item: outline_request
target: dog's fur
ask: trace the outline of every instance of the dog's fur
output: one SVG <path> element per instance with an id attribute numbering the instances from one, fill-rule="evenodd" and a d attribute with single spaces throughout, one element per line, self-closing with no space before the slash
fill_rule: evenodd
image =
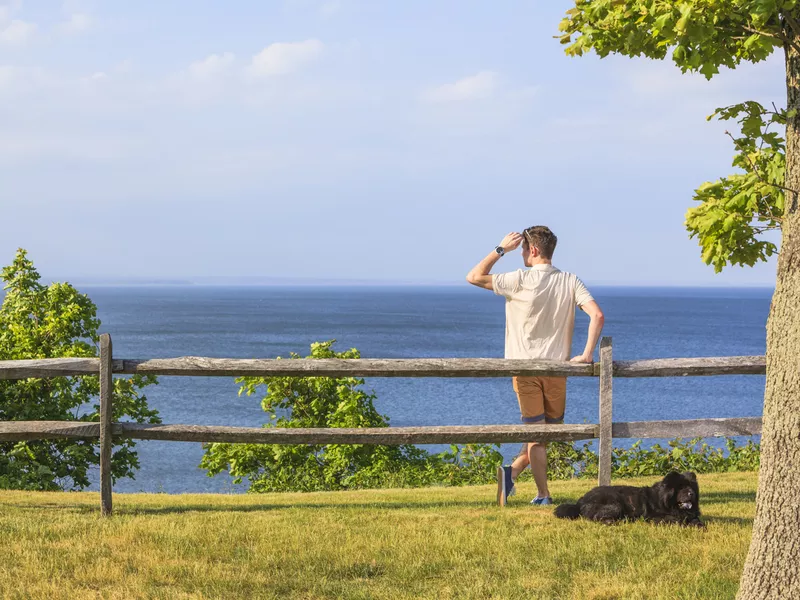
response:
<path id="1" fill-rule="evenodd" d="M 573 519 L 581 517 L 607 524 L 612 524 L 620 521 L 642 519 L 656 523 L 674 523 L 686 526 L 706 527 L 699 518 L 699 490 L 695 474 L 690 472 L 678 473 L 673 471 L 666 475 L 663 480 L 649 487 L 619 486 L 600 486 L 593 489 L 582 497 L 574 504 L 561 504 L 555 508 L 555 517 Z"/>

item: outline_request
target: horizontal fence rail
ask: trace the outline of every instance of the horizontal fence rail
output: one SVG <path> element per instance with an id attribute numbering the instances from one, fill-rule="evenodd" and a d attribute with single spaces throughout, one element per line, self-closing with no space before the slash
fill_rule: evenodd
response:
<path id="1" fill-rule="evenodd" d="M 586 377 L 599 377 L 600 363 L 588 364 L 559 361 L 483 358 L 367 359 L 238 359 L 195 357 L 139 360 L 129 359 L 113 359 L 112 370 L 114 374 L 143 374 L 163 376 L 211 376 L 228 377 L 251 376 L 339 377 L 346 376 L 369 377 L 471 377 L 551 376 Z M 765 356 L 733 356 L 719 357 L 679 358 L 613 362 L 613 377 L 655 377 L 737 375 L 762 375 L 766 373 Z M 90 375 L 98 375 L 100 363 L 98 358 L 60 358 L 14 361 L 0 361 L 0 380 Z"/>
<path id="2" fill-rule="evenodd" d="M 303 377 L 314 376 L 339 377 L 347 376 L 370 377 L 498 377 L 523 376 L 577 376 L 592 377 L 594 365 L 548 360 L 513 360 L 489 358 L 370 359 L 237 359 L 194 357 L 182 357 L 169 359 L 133 360 L 123 360 L 119 374 L 143 374 L 185 376 L 287 376 Z"/>
<path id="3" fill-rule="evenodd" d="M 100 422 L 48 421 L 0 421 L 0 442 L 11 442 L 56 439 L 77 439 L 100 438 Z"/>
<path id="4" fill-rule="evenodd" d="M 675 438 L 720 437 L 760 435 L 762 431 L 762 419 L 758 417 L 746 417 L 742 418 L 715 418 L 688 420 L 638 421 L 630 422 L 612 422 L 612 438 Z"/>
<path id="5" fill-rule="evenodd" d="M 539 431 L 528 425 L 431 426 L 419 427 L 349 428 L 259 428 L 183 425 L 155 425 L 123 424 L 120 428 L 120 437 L 139 439 L 196 442 L 262 443 L 269 444 L 351 444 L 384 445 L 462 443 L 492 443 L 538 441 L 546 442 L 559 440 L 574 441 L 594 438 L 597 425 L 558 425 Z"/>
<path id="6" fill-rule="evenodd" d="M 375 445 L 497 443 L 599 440 L 598 480 L 601 486 L 611 483 L 612 438 L 682 438 L 757 435 L 761 433 L 762 421 L 760 417 L 660 421 L 612 422 L 613 378 L 706 376 L 723 375 L 762 375 L 766 373 L 765 356 L 744 356 L 613 361 L 611 338 L 601 340 L 599 363 L 589 364 L 559 361 L 479 358 L 371 359 L 244 359 L 188 357 L 139 360 L 113 359 L 110 335 L 100 336 L 100 358 L 65 358 L 0 361 L 0 381 L 71 376 L 100 376 L 100 422 L 64 421 L 0 421 L 0 442 L 12 442 L 57 439 L 100 439 L 101 515 L 111 515 L 112 509 L 111 462 L 112 446 L 114 438 L 212 443 L 312 444 L 370 444 Z M 364 428 L 290 428 L 213 426 L 207 425 L 112 423 L 113 376 L 134 374 L 165 376 L 270 377 L 449 377 L 476 378 L 524 376 L 599 377 L 599 424 L 533 424 Z"/>
<path id="7" fill-rule="evenodd" d="M 422 427 L 349 428 L 272 428 L 163 424 L 113 423 L 112 436 L 120 438 L 169 441 L 283 444 L 362 444 L 387 445 L 462 443 L 506 443 L 540 441 L 577 441 L 599 438 L 598 425 L 527 425 L 426 426 Z M 612 438 L 676 438 L 749 436 L 761 434 L 761 417 L 689 420 L 612 422 Z M 99 437 L 100 424 L 95 422 L 41 421 L 0 422 L 0 442 L 52 439 L 86 439 Z"/>
<path id="8" fill-rule="evenodd" d="M 730 356 L 723 357 L 679 358 L 630 361 L 614 361 L 613 366 L 613 376 L 630 378 L 635 377 L 711 376 L 724 375 L 766 375 L 766 361 L 765 356 Z"/>
<path id="9" fill-rule="evenodd" d="M 46 378 L 66 376 L 99 375 L 100 358 L 49 358 L 51 359 L 19 360 L 0 361 L 0 380 L 17 380 L 31 378 Z"/>

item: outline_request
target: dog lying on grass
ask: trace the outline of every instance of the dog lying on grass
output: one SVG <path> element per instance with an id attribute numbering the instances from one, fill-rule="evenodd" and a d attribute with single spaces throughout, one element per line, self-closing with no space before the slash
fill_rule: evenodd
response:
<path id="1" fill-rule="evenodd" d="M 659 482 L 649 487 L 619 486 L 600 486 L 593 489 L 582 497 L 574 504 L 561 504 L 555 508 L 555 517 L 573 520 L 581 517 L 607 524 L 613 524 L 620 521 L 642 519 L 656 523 L 674 523 L 686 526 L 705 527 L 704 523 L 699 519 L 699 490 L 695 474 L 690 472 L 680 473 L 672 471 Z"/>

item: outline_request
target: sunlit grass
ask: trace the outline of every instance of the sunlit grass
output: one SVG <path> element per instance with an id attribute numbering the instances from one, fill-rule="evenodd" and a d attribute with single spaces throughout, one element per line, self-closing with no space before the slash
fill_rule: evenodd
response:
<path id="1" fill-rule="evenodd" d="M 494 487 L 440 488 L 301 494 L 240 495 L 202 495 L 116 494 L 114 518 L 100 518 L 98 494 L 0 492 L 0 595 L 5 598 L 166 598 L 390 598 L 598 599 L 603 598 L 733 598 L 749 542 L 754 506 L 756 474 L 699 475 L 706 531 L 637 523 L 608 527 L 582 521 L 571 522 L 554 519 L 551 508 L 529 507 L 533 484 L 520 484 L 519 493 L 504 510 L 494 506 Z M 577 498 L 593 485 L 591 481 L 553 482 L 550 487 L 557 501 Z M 638 485 L 653 483 L 654 477 L 632 481 Z"/>

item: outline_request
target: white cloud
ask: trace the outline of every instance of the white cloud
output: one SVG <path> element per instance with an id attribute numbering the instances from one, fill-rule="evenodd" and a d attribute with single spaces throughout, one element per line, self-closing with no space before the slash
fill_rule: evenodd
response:
<path id="1" fill-rule="evenodd" d="M 188 68 L 189 75 L 194 79 L 200 81 L 207 81 L 225 71 L 234 62 L 235 58 L 234 54 L 226 51 L 223 55 L 213 54 L 202 60 L 194 62 Z"/>
<path id="2" fill-rule="evenodd" d="M 617 140 L 624 136 L 623 145 L 633 148 L 648 145 L 650 154 L 661 150 L 666 154 L 671 153 L 675 147 L 684 147 L 692 137 L 700 143 L 729 148 L 730 142 L 722 133 L 727 129 L 736 130 L 736 124 L 705 120 L 717 107 L 727 106 L 746 99 L 759 101 L 769 106 L 772 101 L 785 102 L 783 55 L 776 54 L 763 63 L 755 64 L 744 63 L 735 70 L 724 69 L 710 81 L 698 73 L 683 73 L 670 62 L 639 59 L 616 59 L 607 63 L 608 85 L 593 96 L 593 102 L 582 110 L 582 118 L 596 119 L 595 126 L 585 123 L 579 128 L 587 138 Z M 625 120 L 631 123 L 638 123 L 636 127 L 620 127 L 619 123 Z M 600 113 L 607 115 L 605 120 L 593 117 Z"/>
<path id="3" fill-rule="evenodd" d="M 453 137 L 464 138 L 480 136 L 486 138 L 498 139 L 503 136 L 517 136 L 523 127 L 529 126 L 533 108 L 539 104 L 538 95 L 539 88 L 531 85 L 523 85 L 519 82 L 511 82 L 494 72 L 484 71 L 457 81 L 425 90 L 419 96 L 418 110 L 415 115 L 416 126 L 422 131 L 444 136 L 442 139 Z"/>
<path id="4" fill-rule="evenodd" d="M 324 44 L 317 39 L 310 39 L 302 42 L 288 43 L 274 43 L 268 46 L 253 57 L 248 71 L 253 77 L 270 76 L 286 74 L 296 71 L 318 59 L 323 52 Z"/>
<path id="5" fill-rule="evenodd" d="M 70 35 L 76 35 L 87 31 L 92 28 L 94 21 L 90 16 L 84 13 L 75 13 L 70 16 L 68 20 L 60 24 L 58 28 L 62 33 Z"/>
<path id="6" fill-rule="evenodd" d="M 0 31 L 0 43 L 11 45 L 21 45 L 28 41 L 34 34 L 36 30 L 36 25 L 18 19 L 14 19 Z"/>
<path id="7" fill-rule="evenodd" d="M 489 71 L 483 71 L 455 82 L 446 84 L 430 89 L 423 93 L 422 99 L 428 102 L 439 103 L 459 102 L 471 100 L 491 98 L 497 90 L 499 83 L 499 78 L 496 73 Z"/>

